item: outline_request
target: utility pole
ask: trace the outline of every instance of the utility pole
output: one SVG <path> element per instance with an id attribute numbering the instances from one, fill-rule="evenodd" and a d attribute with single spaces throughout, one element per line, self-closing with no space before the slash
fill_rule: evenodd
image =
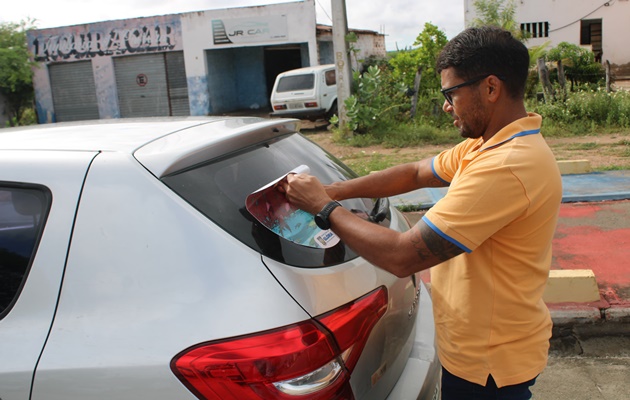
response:
<path id="1" fill-rule="evenodd" d="M 348 54 L 348 45 L 346 39 L 348 32 L 346 10 L 345 0 L 331 0 L 331 5 L 333 28 L 333 46 L 336 69 L 337 102 L 339 117 L 339 125 L 343 132 L 347 121 L 345 101 L 350 95 L 350 91 L 352 78 L 352 72 Z"/>

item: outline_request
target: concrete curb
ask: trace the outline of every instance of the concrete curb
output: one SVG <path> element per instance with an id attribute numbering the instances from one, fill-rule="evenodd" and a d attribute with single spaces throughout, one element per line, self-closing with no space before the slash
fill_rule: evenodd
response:
<path id="1" fill-rule="evenodd" d="M 597 323 L 602 321 L 602 314 L 599 308 L 586 306 L 581 308 L 567 309 L 554 309 L 554 305 L 548 305 L 554 326 L 559 326 L 590 323 L 591 324 Z"/>
<path id="2" fill-rule="evenodd" d="M 591 166 L 589 160 L 562 160 L 557 162 L 561 175 L 580 174 L 588 173 L 592 171 Z"/>
<path id="3" fill-rule="evenodd" d="M 548 281 L 543 296 L 543 300 L 547 303 L 574 302 L 594 302 L 600 299 L 599 289 L 593 271 L 589 269 L 575 269 L 571 270 L 550 270 Z"/>
<path id="4" fill-rule="evenodd" d="M 546 302 L 548 308 L 555 328 L 579 325 L 592 325 L 593 329 L 601 329 L 603 324 L 623 325 L 626 327 L 621 330 L 614 328 L 614 330 L 618 330 L 626 335 L 630 334 L 630 306 L 627 302 L 615 303 L 609 303 L 602 294 L 600 300 L 593 302 L 566 302 L 562 303 Z"/>

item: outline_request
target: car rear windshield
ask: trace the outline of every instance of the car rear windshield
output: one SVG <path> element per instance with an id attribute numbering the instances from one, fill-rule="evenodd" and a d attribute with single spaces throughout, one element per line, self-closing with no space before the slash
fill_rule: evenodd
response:
<path id="1" fill-rule="evenodd" d="M 342 242 L 326 249 L 312 247 L 296 244 L 279 236 L 258 222 L 246 209 L 246 200 L 247 196 L 299 166 L 304 165 L 308 166 L 311 174 L 317 177 L 325 184 L 353 178 L 355 174 L 333 156 L 301 135 L 297 133 L 276 139 L 205 164 L 161 178 L 163 182 L 206 216 L 243 243 L 262 254 L 280 262 L 299 267 L 317 267 L 338 264 L 358 257 L 355 253 Z M 365 219 L 376 205 L 372 199 L 350 199 L 342 202 L 343 206 Z M 380 223 L 388 227 L 390 216 Z"/>
<path id="2" fill-rule="evenodd" d="M 297 75 L 287 76 L 280 78 L 276 90 L 278 92 L 287 92 L 292 91 L 313 89 L 314 85 L 315 76 L 311 73 L 312 74 Z"/>

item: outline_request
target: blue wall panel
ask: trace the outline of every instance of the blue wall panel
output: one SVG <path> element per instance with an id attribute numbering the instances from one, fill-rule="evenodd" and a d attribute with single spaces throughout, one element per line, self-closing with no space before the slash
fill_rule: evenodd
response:
<path id="1" fill-rule="evenodd" d="M 264 66 L 264 51 L 262 47 L 247 47 L 207 51 L 207 58 L 208 73 L 209 109 L 211 114 L 217 114 L 239 110 L 258 109 L 269 105 L 267 94 Z"/>
<path id="2" fill-rule="evenodd" d="M 203 116 L 211 114 L 208 89 L 208 82 L 206 76 L 198 76 L 196 77 L 188 77 L 187 80 L 189 101 L 190 113 L 191 116 Z"/>

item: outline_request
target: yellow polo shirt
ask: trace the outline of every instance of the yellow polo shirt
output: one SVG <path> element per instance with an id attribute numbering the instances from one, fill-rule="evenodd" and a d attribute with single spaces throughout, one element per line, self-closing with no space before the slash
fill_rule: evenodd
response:
<path id="1" fill-rule="evenodd" d="M 521 383 L 536 377 L 546 366 L 552 324 L 548 310 L 542 299 L 551 263 L 551 246 L 562 196 L 561 176 L 554 156 L 540 133 L 542 119 L 538 114 L 531 114 L 506 126 L 486 143 L 481 139 L 469 139 L 438 155 L 433 161 L 434 175 L 450 184 L 447 194 L 426 213 L 423 220 L 440 235 L 463 249 L 464 253 L 431 269 L 431 283 L 440 359 L 444 367 L 456 376 L 484 386 L 490 373 L 499 387 Z"/>

